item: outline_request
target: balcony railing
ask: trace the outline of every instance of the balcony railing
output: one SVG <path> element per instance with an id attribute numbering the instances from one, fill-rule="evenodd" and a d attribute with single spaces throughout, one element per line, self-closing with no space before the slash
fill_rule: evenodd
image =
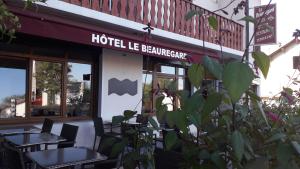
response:
<path id="1" fill-rule="evenodd" d="M 63 0 L 66 2 L 88 8 L 105 13 L 140 23 L 145 24 L 151 23 L 151 26 L 159 29 L 198 39 L 217 44 L 217 40 L 221 37 L 221 42 L 223 46 L 238 50 L 242 50 L 243 26 L 231 20 L 211 12 L 192 3 L 185 0 Z M 203 11 L 203 17 L 196 16 L 189 20 L 185 20 L 185 14 L 191 10 L 196 10 Z M 216 31 L 210 28 L 207 20 L 208 16 L 215 16 L 218 21 L 218 30 Z"/>

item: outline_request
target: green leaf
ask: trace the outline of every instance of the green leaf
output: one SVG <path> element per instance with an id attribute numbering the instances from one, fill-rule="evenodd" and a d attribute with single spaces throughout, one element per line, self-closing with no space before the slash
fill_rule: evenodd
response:
<path id="1" fill-rule="evenodd" d="M 161 109 L 163 107 L 163 103 L 162 102 L 164 98 L 164 96 L 159 96 L 161 97 L 156 98 L 155 102 L 155 106 L 157 110 Z"/>
<path id="2" fill-rule="evenodd" d="M 282 133 L 277 133 L 273 135 L 267 140 L 266 139 L 266 143 L 270 143 L 271 142 L 280 140 L 286 137 L 286 134 Z"/>
<path id="3" fill-rule="evenodd" d="M 149 122 L 156 131 L 157 129 L 158 131 L 159 127 L 157 123 L 156 120 L 153 119 L 153 117 L 149 117 L 148 120 Z"/>
<path id="4" fill-rule="evenodd" d="M 196 87 L 197 88 L 199 88 L 201 85 L 201 83 L 204 77 L 204 69 L 202 65 L 198 64 L 193 64 L 189 67 L 188 72 L 188 77 L 192 85 Z"/>
<path id="5" fill-rule="evenodd" d="M 172 128 L 174 127 L 176 122 L 175 123 L 176 110 L 174 111 L 167 111 L 166 114 L 166 121 L 168 125 Z"/>
<path id="6" fill-rule="evenodd" d="M 252 55 L 253 59 L 254 57 L 255 63 L 261 71 L 266 79 L 267 77 L 270 65 L 270 60 L 269 56 L 268 56 L 264 53 L 259 51 L 257 52 L 253 52 Z"/>
<path id="7" fill-rule="evenodd" d="M 211 27 L 215 30 L 217 31 L 218 27 L 218 21 L 215 16 L 209 16 L 208 20 L 210 27 Z"/>
<path id="8" fill-rule="evenodd" d="M 125 117 L 121 115 L 117 116 L 113 116 L 112 119 L 112 125 L 116 125 L 119 124 L 125 120 Z"/>
<path id="9" fill-rule="evenodd" d="M 259 158 L 250 161 L 246 164 L 245 169 L 269 169 L 269 160 L 267 158 L 261 157 Z"/>
<path id="10" fill-rule="evenodd" d="M 202 110 L 205 102 L 205 99 L 202 97 L 200 89 L 199 91 L 195 92 L 190 98 L 185 101 L 184 105 L 185 106 L 181 108 L 186 112 L 186 113 L 191 114 L 195 112 L 198 112 Z"/>
<path id="11" fill-rule="evenodd" d="M 107 138 L 104 138 L 99 146 L 100 146 L 99 149 L 101 151 L 103 151 L 107 149 L 112 146 L 113 146 L 114 142 L 115 144 L 116 138 L 110 137 Z"/>
<path id="12" fill-rule="evenodd" d="M 241 17 L 240 21 L 244 21 L 248 22 L 255 23 L 256 20 L 254 20 L 256 19 L 251 16 L 246 16 L 242 18 Z"/>
<path id="13" fill-rule="evenodd" d="M 167 150 L 171 150 L 172 147 L 176 145 L 178 137 L 177 139 L 177 135 L 175 131 L 168 131 L 166 135 L 165 142 Z"/>
<path id="14" fill-rule="evenodd" d="M 216 78 L 220 80 L 222 79 L 222 65 L 215 60 L 207 56 L 206 55 L 203 59 L 203 64 L 206 69 Z"/>
<path id="15" fill-rule="evenodd" d="M 184 133 L 187 134 L 188 131 L 187 126 L 188 128 L 187 117 L 185 113 L 185 112 L 178 110 L 174 112 L 176 113 L 175 114 L 173 118 L 174 118 L 175 125 Z"/>
<path id="16" fill-rule="evenodd" d="M 248 89 L 251 84 L 253 79 L 254 79 L 254 75 L 252 70 L 247 64 L 238 62 L 230 62 L 225 66 L 223 74 L 223 80 L 224 86 L 227 90 L 230 96 L 233 103 L 237 102 L 245 91 Z"/>
<path id="17" fill-rule="evenodd" d="M 201 126 L 201 116 L 197 113 L 191 113 L 193 114 L 189 114 L 188 117 L 189 122 L 194 125 L 198 128 L 202 127 Z"/>
<path id="18" fill-rule="evenodd" d="M 139 158 L 139 154 L 135 151 L 131 152 L 130 152 L 124 155 L 124 159 L 123 164 L 124 169 L 133 169 L 137 167 L 137 161 Z"/>
<path id="19" fill-rule="evenodd" d="M 209 115 L 212 111 L 216 110 L 219 105 L 221 104 L 222 100 L 222 95 L 219 93 L 213 93 L 209 95 L 204 105 L 202 112 L 203 113 L 202 116 L 203 119 L 209 116 Z"/>
<path id="20" fill-rule="evenodd" d="M 228 133 L 230 131 L 231 121 L 232 121 L 230 116 L 228 115 L 222 115 L 222 119 L 225 121 L 227 128 Z"/>
<path id="21" fill-rule="evenodd" d="M 180 90 L 176 92 L 176 96 L 180 99 L 180 106 L 183 107 L 184 107 L 186 102 L 189 98 L 190 96 L 190 92 L 187 90 Z"/>
<path id="22" fill-rule="evenodd" d="M 219 169 L 226 169 L 226 164 L 225 160 L 221 157 L 220 152 L 216 151 L 218 152 L 215 152 L 211 154 L 211 160 L 218 168 Z"/>
<path id="23" fill-rule="evenodd" d="M 279 165 L 286 169 L 291 167 L 290 162 L 291 159 L 293 155 L 293 151 L 294 151 L 290 144 L 288 144 L 280 143 L 280 145 L 279 143 L 276 151 L 277 159 L 279 163 Z"/>
<path id="24" fill-rule="evenodd" d="M 162 103 L 163 98 L 164 100 L 164 96 L 163 96 L 156 98 L 155 102 L 156 112 L 157 118 L 159 122 L 163 120 L 164 120 L 166 111 L 167 111 L 167 106 L 163 104 Z"/>
<path id="25" fill-rule="evenodd" d="M 130 119 L 131 118 L 136 114 L 137 114 L 137 111 L 125 110 L 124 112 L 124 116 L 126 119 Z"/>
<path id="26" fill-rule="evenodd" d="M 262 104 L 260 102 L 256 101 L 257 102 L 254 102 L 257 106 L 258 107 L 260 112 L 263 117 L 265 122 L 266 122 L 267 126 L 269 126 L 269 125 L 265 112 L 262 107 Z"/>
<path id="27" fill-rule="evenodd" d="M 231 141 L 234 153 L 238 161 L 241 161 L 242 158 L 244 153 L 244 140 L 242 134 L 237 130 L 235 130 L 232 135 L 231 137 Z"/>
<path id="28" fill-rule="evenodd" d="M 253 101 L 261 101 L 261 98 L 258 96 L 252 91 L 248 90 L 246 93 L 249 97 L 250 95 L 250 99 Z"/>
<path id="29" fill-rule="evenodd" d="M 128 143 L 127 140 L 122 140 L 122 141 L 117 143 L 113 145 L 110 156 L 111 158 L 115 158 L 118 157 L 118 156 L 124 149 Z"/>
<path id="30" fill-rule="evenodd" d="M 211 156 L 209 152 L 205 149 L 204 149 L 200 151 L 199 156 L 201 160 L 204 160 L 212 158 L 209 156 Z"/>
<path id="31" fill-rule="evenodd" d="M 175 80 L 170 83 L 168 83 L 166 88 L 170 91 L 176 91 L 177 89 L 178 84 L 176 80 Z"/>
<path id="32" fill-rule="evenodd" d="M 202 11 L 196 10 L 190 10 L 187 14 L 186 12 L 185 19 L 185 20 L 189 20 L 190 19 L 196 15 L 202 16 L 201 15 L 204 13 Z"/>

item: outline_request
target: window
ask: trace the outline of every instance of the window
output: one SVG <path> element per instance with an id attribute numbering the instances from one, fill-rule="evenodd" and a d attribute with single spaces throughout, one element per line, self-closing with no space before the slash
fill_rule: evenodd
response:
<path id="1" fill-rule="evenodd" d="M 99 56 L 101 52 L 98 48 L 50 39 L 41 38 L 24 35 L 19 35 L 17 39 L 8 45 L 0 42 L 0 119 L 10 119 L 14 123 L 14 119 L 31 120 L 38 120 L 46 117 L 63 118 L 76 117 L 76 119 L 84 118 L 92 116 L 93 110 L 97 109 L 96 93 L 98 89 L 93 83 L 96 79 L 98 70 Z M 95 72 L 96 76 L 92 76 Z"/>
<path id="2" fill-rule="evenodd" d="M 62 82 L 62 64 L 60 63 L 53 62 L 37 61 L 33 60 L 32 69 L 32 75 L 31 106 L 31 116 L 59 116 L 61 111 L 61 104 Z"/>
<path id="3" fill-rule="evenodd" d="M 91 114 L 91 65 L 89 64 L 73 63 L 69 62 L 68 64 L 67 87 L 66 101 L 67 107 L 67 115 L 70 116 L 76 116 L 87 115 Z"/>
<path id="4" fill-rule="evenodd" d="M 25 60 L 16 60 L 4 58 L 0 58 L 0 83 L 1 81 L 0 87 L 1 85 L 0 92 L 0 119 L 3 119 L 21 117 L 21 118 L 25 117 L 26 107 L 25 101 L 26 99 L 26 74 L 27 70 L 26 67 L 27 65 Z"/>
<path id="5" fill-rule="evenodd" d="M 176 65 L 157 63 L 155 65 L 154 61 L 146 63 L 148 61 L 144 58 L 144 62 L 143 70 L 144 68 L 143 77 L 143 101 L 142 110 L 147 113 L 153 111 L 155 103 L 155 98 L 161 96 L 165 96 L 163 103 L 167 105 L 168 110 L 171 111 L 181 106 L 178 98 L 174 98 L 173 96 L 170 96 L 161 89 L 174 88 L 174 87 L 178 90 L 189 90 L 188 82 L 186 79 L 186 73 L 185 68 Z"/>

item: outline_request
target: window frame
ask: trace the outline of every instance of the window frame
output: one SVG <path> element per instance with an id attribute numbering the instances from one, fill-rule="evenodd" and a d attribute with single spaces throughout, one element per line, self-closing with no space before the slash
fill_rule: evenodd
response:
<path id="1" fill-rule="evenodd" d="M 99 66 L 96 65 L 99 63 L 94 61 L 99 59 L 92 58 L 92 60 L 83 60 L 71 58 L 69 59 L 67 50 L 63 57 L 54 57 L 50 56 L 36 55 L 32 54 L 32 52 L 28 53 L 18 53 L 14 52 L 0 51 L 0 59 L 5 59 L 26 60 L 26 82 L 25 103 L 26 101 L 25 108 L 25 118 L 18 118 L 0 119 L 0 124 L 17 124 L 36 123 L 41 122 L 45 117 L 53 119 L 56 121 L 69 121 L 84 120 L 88 120 L 95 116 L 96 114 L 98 99 L 94 93 L 98 91 L 97 86 L 98 84 L 96 78 L 98 77 L 98 73 L 95 69 Z M 31 95 L 32 85 L 32 78 L 33 60 L 40 61 L 46 61 L 50 62 L 61 63 L 62 65 L 61 90 L 61 101 L 60 116 L 31 116 L 31 101 L 32 93 Z M 91 64 L 91 114 L 82 116 L 67 117 L 66 107 L 67 107 L 66 103 L 67 73 L 67 65 L 69 62 L 76 63 L 87 64 Z"/>

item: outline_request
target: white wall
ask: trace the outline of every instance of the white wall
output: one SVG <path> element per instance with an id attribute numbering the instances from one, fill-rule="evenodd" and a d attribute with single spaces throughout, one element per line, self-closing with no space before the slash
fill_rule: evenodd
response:
<path id="1" fill-rule="evenodd" d="M 204 7 L 204 8 L 209 10 L 212 11 L 218 8 L 218 0 L 193 0 L 193 3 L 199 6 Z"/>
<path id="2" fill-rule="evenodd" d="M 123 113 L 124 110 L 133 110 L 137 106 L 137 110 L 139 113 L 141 110 L 141 105 L 140 101 L 142 97 L 142 76 L 143 56 L 135 54 L 116 51 L 108 49 L 103 49 L 102 66 L 102 83 L 102 94 L 101 99 L 98 101 L 101 102 L 100 110 L 103 120 L 111 120 L 112 116 L 124 114 Z M 137 90 L 137 94 L 133 96 L 126 94 L 120 96 L 114 93 L 108 95 L 108 81 L 112 78 L 116 78 L 120 80 L 128 79 L 132 81 L 138 81 Z"/>
<path id="3" fill-rule="evenodd" d="M 283 87 L 287 87 L 289 80 L 288 76 L 293 76 L 293 74 L 298 75 L 300 71 L 296 70 L 296 72 L 293 68 L 293 56 L 299 56 L 300 49 L 300 45 L 295 45 L 294 47 L 289 50 L 285 52 L 285 51 L 281 52 L 279 56 L 273 60 L 272 60 L 269 71 L 267 79 L 264 79 L 263 75 L 261 77 L 260 96 L 263 97 L 271 97 L 277 94 L 281 91 Z M 291 87 L 294 89 L 299 90 L 299 86 L 292 85 Z"/>

